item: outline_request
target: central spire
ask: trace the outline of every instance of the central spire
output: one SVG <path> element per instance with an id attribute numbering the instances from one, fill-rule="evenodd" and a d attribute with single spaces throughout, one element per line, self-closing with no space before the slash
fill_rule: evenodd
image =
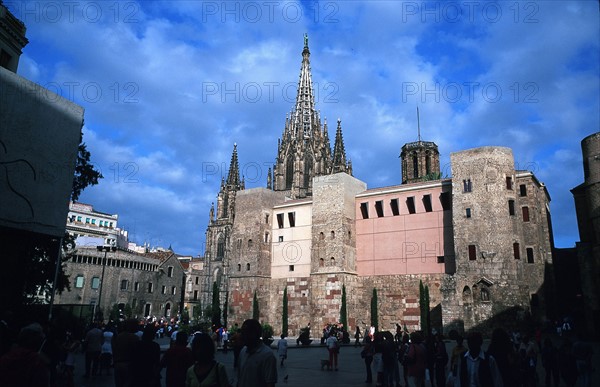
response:
<path id="1" fill-rule="evenodd" d="M 308 45 L 308 35 L 304 34 L 304 47 L 302 53 L 302 61 L 300 74 L 297 91 L 297 95 L 295 108 L 292 114 L 292 124 L 295 128 L 295 134 L 297 138 L 308 137 L 312 137 L 313 133 L 313 126 L 316 122 L 316 116 L 313 87 L 311 74 L 310 61 L 310 53 Z"/>

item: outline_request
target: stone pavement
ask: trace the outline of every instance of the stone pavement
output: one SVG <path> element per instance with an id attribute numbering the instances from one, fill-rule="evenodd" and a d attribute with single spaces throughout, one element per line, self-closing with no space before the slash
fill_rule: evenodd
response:
<path id="1" fill-rule="evenodd" d="M 359 386 L 364 387 L 375 386 L 375 383 L 369 384 L 365 383 L 366 375 L 364 361 L 360 356 L 360 348 L 356 348 L 351 344 L 341 348 L 339 356 L 339 371 L 320 370 L 320 359 L 328 359 L 328 353 L 325 347 L 318 344 L 318 340 L 313 341 L 313 345 L 306 347 L 296 347 L 295 338 L 289 338 L 288 355 L 284 368 L 278 367 L 278 386 L 287 387 L 318 387 L 322 386 L 341 387 Z M 77 354 L 76 364 L 75 387 L 114 387 L 113 376 L 98 376 L 92 379 L 84 379 L 84 354 Z M 233 352 L 229 351 L 225 354 L 219 350 L 215 359 L 226 365 L 227 371 L 231 382 L 235 386 L 235 374 L 233 368 Z M 594 350 L 594 364 L 596 368 L 596 372 L 592 374 L 592 386 L 600 386 L 600 378 L 598 374 L 600 363 L 600 343 L 596 342 L 593 346 Z M 538 365 L 539 387 L 544 386 L 544 371 L 539 360 Z M 169 339 L 158 339 L 164 352 L 169 346 Z M 449 354 L 456 343 L 447 341 L 447 347 Z M 271 345 L 275 349 L 277 340 Z M 164 386 L 164 369 L 162 382 Z M 430 383 L 426 383 L 426 387 L 430 387 Z M 287 381 L 283 380 L 287 375 Z"/>

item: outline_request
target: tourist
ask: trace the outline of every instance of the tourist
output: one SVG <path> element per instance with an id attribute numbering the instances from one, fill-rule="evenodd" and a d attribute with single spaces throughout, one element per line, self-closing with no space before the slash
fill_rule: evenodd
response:
<path id="1" fill-rule="evenodd" d="M 166 368 L 166 387 L 185 387 L 187 370 L 194 364 L 194 357 L 191 349 L 187 347 L 188 341 L 188 336 L 186 332 L 180 332 L 177 336 L 175 344 L 168 349 L 163 356 L 160 363 L 160 368 Z"/>
<path id="2" fill-rule="evenodd" d="M 488 348 L 488 354 L 494 357 L 495 360 L 505 386 L 513 386 L 519 384 L 518 365 L 518 357 L 510 337 L 508 333 L 503 328 L 497 328 L 493 331 L 490 344 Z"/>
<path id="3" fill-rule="evenodd" d="M 131 364 L 133 356 L 133 348 L 139 339 L 135 332 L 137 332 L 138 326 L 137 320 L 133 319 L 128 319 L 122 323 L 122 328 L 117 335 L 113 337 L 112 343 L 113 351 L 113 362 L 115 387 L 131 387 Z"/>
<path id="4" fill-rule="evenodd" d="M 408 380 L 410 387 L 420 387 L 423 385 L 425 378 L 425 374 L 427 359 L 427 350 L 423 342 L 423 335 L 419 332 L 413 332 L 410 336 L 411 342 L 406 355 L 404 361 L 407 366 Z"/>
<path id="5" fill-rule="evenodd" d="M 132 371 L 131 387 L 156 387 L 160 386 L 160 345 L 154 341 L 155 335 L 155 330 L 153 325 L 149 324 L 144 329 L 142 339 L 134 344 L 132 350 L 131 373 Z"/>
<path id="6" fill-rule="evenodd" d="M 361 346 L 360 342 L 361 332 L 359 327 L 357 324 L 354 337 L 355 339 L 354 347 L 358 347 Z"/>
<path id="7" fill-rule="evenodd" d="M 484 386 L 503 387 L 502 379 L 494 358 L 482 350 L 483 338 L 480 332 L 470 332 L 467 338 L 467 344 L 469 349 L 461 359 L 459 371 L 458 386 L 462 387 L 479 386 Z"/>
<path id="8" fill-rule="evenodd" d="M 99 357 L 100 357 L 103 339 L 103 332 L 99 328 L 97 324 L 93 323 L 90 329 L 86 334 L 84 341 L 85 363 L 85 371 L 84 378 L 89 378 L 91 373 L 92 376 L 97 376 L 99 365 Z"/>
<path id="9" fill-rule="evenodd" d="M 287 354 L 288 344 L 283 333 L 282 333 L 280 337 L 280 339 L 278 343 L 278 355 L 280 359 L 280 367 L 284 367 L 284 362 L 287 358 Z"/>
<path id="10" fill-rule="evenodd" d="M 405 361 L 405 356 L 407 355 L 409 347 L 409 341 L 410 339 L 408 333 L 403 333 L 402 340 L 398 352 L 398 359 L 401 366 L 402 364 L 404 385 L 408 387 L 408 366 Z"/>
<path id="11" fill-rule="evenodd" d="M 186 378 L 185 387 L 208 387 L 217 386 L 226 387 L 230 386 L 225 366 L 214 359 L 216 349 L 213 338 L 207 334 L 197 334 L 192 341 L 192 351 L 195 362 L 186 372 Z M 259 384 L 252 384 L 258 387 Z"/>
<path id="12" fill-rule="evenodd" d="M 364 347 L 361 352 L 361 356 L 364 360 L 366 368 L 367 377 L 365 381 L 367 383 L 372 383 L 372 372 L 371 365 L 373 361 L 374 350 L 372 341 L 369 335 L 365 335 Z"/>
<path id="13" fill-rule="evenodd" d="M 265 387 L 273 387 L 277 382 L 277 360 L 272 350 L 261 340 L 262 328 L 258 320 L 253 319 L 249 319 L 244 321 L 241 328 L 241 335 L 244 346 L 240 353 L 238 372 L 238 387 L 254 387 L 258 386 Z"/>
<path id="14" fill-rule="evenodd" d="M 336 336 L 336 330 L 332 329 L 329 333 L 329 335 L 326 341 L 326 345 L 329 353 L 329 361 L 328 370 L 334 369 L 336 372 L 338 369 L 338 362 L 339 346 L 339 342 Z"/>
<path id="15" fill-rule="evenodd" d="M 434 368 L 434 375 L 429 375 L 433 380 L 435 374 L 435 380 L 438 387 L 444 387 L 446 380 L 446 366 L 449 359 L 445 344 L 442 334 L 435 334 L 434 350 L 435 354 Z"/>

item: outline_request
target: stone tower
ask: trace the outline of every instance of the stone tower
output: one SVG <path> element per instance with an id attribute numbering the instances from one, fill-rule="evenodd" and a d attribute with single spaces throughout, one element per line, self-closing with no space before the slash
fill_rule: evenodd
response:
<path id="1" fill-rule="evenodd" d="M 420 133 L 420 121 L 418 124 L 418 141 L 405 144 L 402 148 L 400 156 L 401 160 L 402 178 L 402 184 L 411 183 L 428 180 L 437 180 L 441 178 L 438 146 L 434 142 L 422 141 Z M 418 108 L 417 110 L 417 118 L 418 116 Z"/>
<path id="2" fill-rule="evenodd" d="M 295 107 L 286 117 L 285 125 L 282 137 L 278 142 L 277 158 L 273 170 L 274 178 L 269 172 L 268 183 L 269 188 L 271 179 L 274 191 L 288 191 L 291 198 L 303 198 L 312 195 L 312 177 L 341 172 L 351 173 L 351 164 L 346 159 L 341 130 L 341 123 L 339 119 L 336 135 L 335 151 L 332 156 L 326 121 L 322 127 L 320 113 L 315 108 L 314 94 L 309 57 L 308 38 L 305 34 L 302 55 L 302 60 Z"/>
<path id="3" fill-rule="evenodd" d="M 231 234 L 236 212 L 235 205 L 236 195 L 240 190 L 244 190 L 244 181 L 240 179 L 237 149 L 237 145 L 234 144 L 228 175 L 226 180 L 222 178 L 220 190 L 217 197 L 216 218 L 214 205 L 211 206 L 209 217 L 209 222 L 206 233 L 206 244 L 205 255 L 207 271 L 207 280 L 204 285 L 203 294 L 206 299 L 201 300 L 203 305 L 207 305 L 211 302 L 208 296 L 211 292 L 213 282 L 216 282 L 222 290 L 224 288 L 220 285 L 228 280 L 222 276 L 227 273 L 224 269 L 224 263 L 231 250 Z"/>

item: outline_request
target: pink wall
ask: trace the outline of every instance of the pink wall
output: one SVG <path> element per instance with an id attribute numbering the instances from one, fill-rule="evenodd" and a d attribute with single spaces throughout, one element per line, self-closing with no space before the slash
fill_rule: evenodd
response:
<path id="1" fill-rule="evenodd" d="M 445 263 L 438 263 L 438 256 L 444 256 L 444 244 L 446 235 L 446 243 L 452 245 L 451 223 L 451 210 L 443 211 L 440 199 L 442 188 L 442 182 L 428 182 L 401 186 L 392 189 L 368 191 L 356 196 L 356 229 L 357 271 L 360 276 L 406 274 L 432 274 L 445 272 Z M 423 195 L 431 195 L 431 212 L 426 212 L 423 200 Z M 410 215 L 406 202 L 408 197 L 414 197 L 415 213 Z M 390 203 L 392 199 L 398 199 L 399 215 L 394 216 Z M 376 201 L 382 201 L 383 217 L 378 217 L 375 205 Z M 368 219 L 363 219 L 361 203 L 368 203 Z M 450 226 L 444 229 L 444 223 Z"/>

